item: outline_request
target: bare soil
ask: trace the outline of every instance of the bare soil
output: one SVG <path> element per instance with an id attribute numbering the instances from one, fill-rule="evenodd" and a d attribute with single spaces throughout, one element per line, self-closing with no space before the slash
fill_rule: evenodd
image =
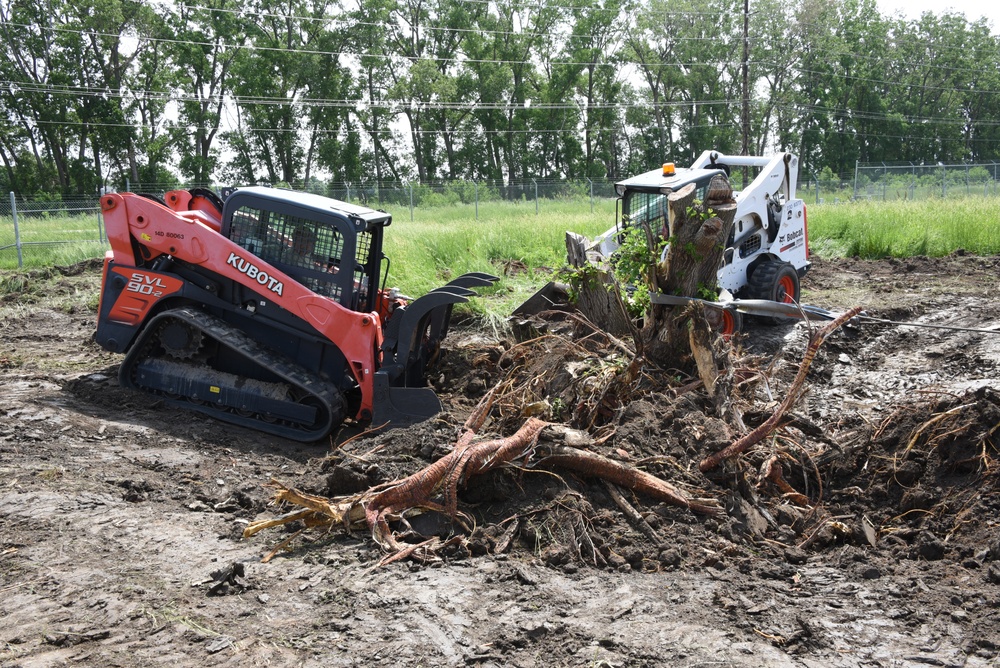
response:
<path id="1" fill-rule="evenodd" d="M 222 424 L 118 388 L 117 358 L 93 343 L 98 268 L 25 276 L 24 289 L 0 298 L 0 666 L 407 665 L 484 666 L 1000 666 L 1000 502 L 998 474 L 1000 335 L 857 320 L 825 343 L 809 372 L 809 392 L 775 436 L 709 478 L 698 472 L 697 461 L 739 436 L 717 418 L 700 392 L 646 394 L 602 417 L 600 452 L 644 468 L 695 495 L 715 499 L 725 511 L 710 518 L 628 494 L 645 525 L 628 520 L 602 483 L 555 471 L 507 469 L 489 474 L 463 491 L 459 507 L 477 522 L 475 530 L 432 563 L 404 561 L 375 568 L 384 553 L 368 534 L 306 534 L 266 564 L 260 559 L 299 526 L 241 538 L 247 522 L 275 514 L 266 485 L 272 478 L 317 494 L 342 495 L 413 472 L 449 450 L 466 415 L 497 378 L 510 343 L 467 329 L 451 338 L 435 382 L 448 410 L 427 423 L 370 438 L 301 445 Z M 803 283 L 803 301 L 838 311 L 859 304 L 880 319 L 971 328 L 1000 328 L 1000 306 L 994 298 L 1000 259 L 960 255 L 899 261 L 817 260 Z M 748 429 L 765 420 L 794 375 L 808 339 L 805 324 L 755 328 L 739 343 L 747 381 L 736 388 Z M 793 494 L 779 489 L 759 471 L 774 456 Z M 416 530 L 447 535 L 454 527 L 424 525 Z"/>

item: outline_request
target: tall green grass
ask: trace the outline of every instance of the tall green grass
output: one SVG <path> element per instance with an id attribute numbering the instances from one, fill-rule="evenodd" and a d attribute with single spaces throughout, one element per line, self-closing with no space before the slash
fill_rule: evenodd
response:
<path id="1" fill-rule="evenodd" d="M 1000 253 L 1000 200 L 994 198 L 971 197 L 963 199 L 934 199 L 880 203 L 860 202 L 832 205 L 813 205 L 808 208 L 809 238 L 812 251 L 822 257 L 854 256 L 869 259 L 892 257 L 943 256 L 960 249 L 975 255 L 994 255 Z"/>
<path id="2" fill-rule="evenodd" d="M 18 233 L 21 244 L 21 257 L 23 268 L 31 268 L 73 265 L 84 260 L 102 256 L 108 246 L 102 242 L 102 226 L 96 213 L 88 214 L 54 214 L 19 216 Z M 18 256 L 13 217 L 0 215 L 0 270 L 18 270 Z"/>
<path id="3" fill-rule="evenodd" d="M 415 210 L 411 222 L 409 209 L 390 210 L 394 217 L 392 225 L 386 230 L 385 253 L 390 258 L 389 283 L 400 287 L 408 294 L 419 296 L 466 272 L 486 272 L 502 277 L 500 283 L 491 290 L 479 291 L 491 294 L 507 313 L 550 279 L 552 270 L 560 268 L 566 261 L 565 233 L 571 231 L 593 237 L 613 225 L 615 201 L 595 201 L 592 213 L 589 202 L 559 201 L 543 201 L 536 215 L 534 203 L 493 202 L 480 204 L 478 220 L 473 207 L 461 205 Z"/>

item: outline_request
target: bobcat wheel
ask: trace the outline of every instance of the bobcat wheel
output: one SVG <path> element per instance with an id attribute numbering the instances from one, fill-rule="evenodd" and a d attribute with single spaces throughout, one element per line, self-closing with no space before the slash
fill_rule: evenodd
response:
<path id="1" fill-rule="evenodd" d="M 749 278 L 748 284 L 750 297 L 756 299 L 762 299 L 785 303 L 798 303 L 800 295 L 800 287 L 798 273 L 790 263 L 778 261 L 767 261 L 757 266 Z M 766 324 L 780 324 L 787 319 L 758 316 L 758 320 Z"/>
<path id="2" fill-rule="evenodd" d="M 723 339 L 728 340 L 733 336 L 742 330 L 742 314 L 736 310 L 730 309 L 725 309 L 722 313 L 722 320 L 718 330 Z"/>

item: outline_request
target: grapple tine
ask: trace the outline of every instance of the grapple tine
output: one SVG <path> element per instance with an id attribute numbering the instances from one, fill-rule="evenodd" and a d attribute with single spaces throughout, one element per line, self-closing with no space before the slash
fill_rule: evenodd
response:
<path id="1" fill-rule="evenodd" d="M 447 332 L 453 306 L 467 301 L 476 292 L 471 288 L 491 286 L 499 279 L 483 272 L 463 275 L 413 301 L 397 311 L 387 325 L 382 346 L 383 359 L 381 367 L 375 375 L 375 393 L 373 425 L 387 423 L 393 426 L 403 426 L 427 419 L 441 410 L 440 402 L 431 389 L 426 388 L 425 370 L 438 354 L 441 342 Z"/>
<path id="2" fill-rule="evenodd" d="M 442 291 L 451 294 L 455 294 L 467 296 L 471 296 L 476 294 L 475 291 L 467 287 L 459 286 L 450 284 L 435 289 L 430 292 L 437 292 Z"/>
<path id="3" fill-rule="evenodd" d="M 423 335 L 428 328 L 432 314 L 439 309 L 449 310 L 454 304 L 468 301 L 468 297 L 460 291 L 449 291 L 443 287 L 428 293 L 412 302 L 398 311 L 390 322 L 383 343 L 383 368 L 392 386 L 408 386 L 423 384 L 423 371 L 425 363 L 436 350 L 428 350 L 422 341 Z"/>
<path id="4" fill-rule="evenodd" d="M 453 291 L 457 289 L 467 290 L 470 295 L 477 294 L 470 288 L 475 287 L 489 287 L 499 281 L 499 277 L 481 272 L 471 272 L 462 275 L 448 283 L 444 288 L 449 291 Z M 438 347 L 447 334 L 452 313 L 452 307 L 450 306 L 445 309 L 437 311 L 432 315 L 428 335 L 429 340 L 433 346 Z"/>
<path id="5" fill-rule="evenodd" d="M 806 317 L 812 317 L 829 320 L 834 320 L 839 315 L 818 307 L 804 304 L 794 304 L 756 299 L 739 299 L 729 302 L 739 311 L 752 315 L 777 316 L 792 319 L 802 319 Z"/>
<path id="6" fill-rule="evenodd" d="M 683 305 L 693 302 L 700 302 L 710 307 L 722 309 L 734 309 L 744 314 L 771 317 L 781 317 L 791 319 L 802 319 L 810 317 L 828 320 L 834 320 L 840 315 L 813 305 L 779 302 L 763 299 L 739 299 L 721 302 L 703 300 L 698 298 L 656 294 L 650 297 L 653 303 L 673 305 Z"/>
<path id="7" fill-rule="evenodd" d="M 481 272 L 471 272 L 462 275 L 451 281 L 446 285 L 450 286 L 471 287 L 488 287 L 493 285 L 500 280 L 499 277 Z"/>

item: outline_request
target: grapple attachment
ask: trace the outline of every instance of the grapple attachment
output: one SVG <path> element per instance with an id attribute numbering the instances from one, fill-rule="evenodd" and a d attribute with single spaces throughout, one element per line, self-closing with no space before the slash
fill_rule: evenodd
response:
<path id="1" fill-rule="evenodd" d="M 403 426 L 426 420 L 441 411 L 441 404 L 434 392 L 426 386 L 425 372 L 438 357 L 441 343 L 447 334 L 454 305 L 468 301 L 469 296 L 476 294 L 473 288 L 493 286 L 500 278 L 488 274 L 476 272 L 463 275 L 396 310 L 386 327 L 382 348 L 382 365 L 375 374 L 372 426 Z"/>

